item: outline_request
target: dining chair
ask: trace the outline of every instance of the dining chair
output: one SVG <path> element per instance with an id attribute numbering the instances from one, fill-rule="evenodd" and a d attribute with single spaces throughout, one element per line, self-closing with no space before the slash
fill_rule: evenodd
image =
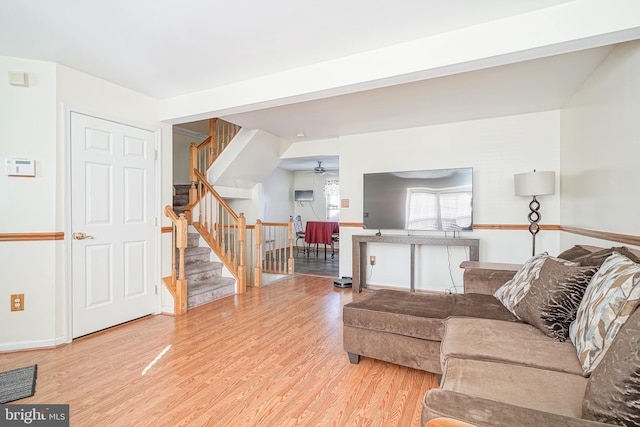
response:
<path id="1" fill-rule="evenodd" d="M 297 254 L 299 249 L 298 242 L 299 239 L 302 239 L 303 245 L 303 254 L 304 254 L 306 250 L 305 241 L 305 230 L 300 215 L 295 215 L 293 219 L 294 228 L 296 236 L 296 256 Z"/>

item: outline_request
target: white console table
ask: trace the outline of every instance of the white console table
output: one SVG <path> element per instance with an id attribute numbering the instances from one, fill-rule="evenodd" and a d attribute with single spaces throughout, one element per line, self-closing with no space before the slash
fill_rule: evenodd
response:
<path id="1" fill-rule="evenodd" d="M 420 245 L 443 246 L 465 246 L 469 247 L 469 261 L 479 261 L 479 239 L 459 238 L 446 238 L 423 236 L 414 236 L 392 235 L 381 236 L 371 235 L 354 235 L 352 238 L 352 289 L 353 293 L 360 293 L 362 289 L 366 288 L 367 251 L 366 248 L 367 243 L 381 243 L 404 244 L 410 245 L 411 255 L 410 271 L 411 269 L 410 291 L 415 293 L 415 246 Z M 365 271 L 365 275 L 360 273 Z"/>

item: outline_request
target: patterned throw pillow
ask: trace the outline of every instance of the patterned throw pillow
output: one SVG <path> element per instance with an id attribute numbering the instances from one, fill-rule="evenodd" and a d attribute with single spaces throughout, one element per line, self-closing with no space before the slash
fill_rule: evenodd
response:
<path id="1" fill-rule="evenodd" d="M 553 259 L 566 265 L 577 265 L 568 261 L 552 257 L 545 252 L 534 256 L 527 260 L 510 281 L 508 281 L 493 294 L 504 306 L 516 316 L 515 307 L 529 291 L 531 283 L 537 278 L 544 262 L 548 259 Z"/>
<path id="2" fill-rule="evenodd" d="M 622 327 L 602 360 L 594 370 L 588 381 L 583 402 L 583 418 L 613 425 L 640 426 L 640 351 L 640 310 L 636 309 Z"/>
<path id="3" fill-rule="evenodd" d="M 570 325 L 570 338 L 576 347 L 578 356 L 583 368 L 584 375 L 588 376 L 596 367 L 602 358 L 621 327 L 640 302 L 640 264 L 635 263 L 623 255 L 615 253 L 604 261 L 598 272 L 594 275 L 576 314 L 576 320 Z"/>
<path id="4" fill-rule="evenodd" d="M 569 338 L 569 327 L 571 323 L 575 319 L 577 310 L 591 279 L 597 270 L 597 267 L 586 267 L 570 266 L 548 257 L 543 264 L 538 277 L 531 283 L 529 291 L 515 307 L 515 313 L 517 317 L 538 328 L 546 335 L 562 342 Z"/>

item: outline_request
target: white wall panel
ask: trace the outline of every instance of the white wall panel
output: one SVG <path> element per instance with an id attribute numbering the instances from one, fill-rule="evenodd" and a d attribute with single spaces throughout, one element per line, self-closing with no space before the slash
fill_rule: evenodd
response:
<path id="1" fill-rule="evenodd" d="M 640 209 L 640 194 L 638 190 L 640 149 L 640 41 L 624 43 L 617 47 L 583 85 L 562 110 L 561 190 L 562 194 L 561 218 L 564 225 L 625 234 L 640 235 L 640 224 L 637 220 Z M 562 240 L 565 245 L 570 244 L 575 240 L 575 236 L 564 234 Z"/>

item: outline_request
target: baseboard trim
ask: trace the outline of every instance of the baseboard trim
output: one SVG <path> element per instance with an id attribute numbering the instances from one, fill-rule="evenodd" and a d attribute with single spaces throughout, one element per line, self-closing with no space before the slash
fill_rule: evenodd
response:
<path id="1" fill-rule="evenodd" d="M 58 338 L 47 340 L 43 340 L 23 341 L 11 343 L 4 343 L 0 344 L 0 353 L 7 352 L 11 352 L 27 350 L 48 349 L 56 347 L 68 343 L 64 337 L 58 337 Z"/>

